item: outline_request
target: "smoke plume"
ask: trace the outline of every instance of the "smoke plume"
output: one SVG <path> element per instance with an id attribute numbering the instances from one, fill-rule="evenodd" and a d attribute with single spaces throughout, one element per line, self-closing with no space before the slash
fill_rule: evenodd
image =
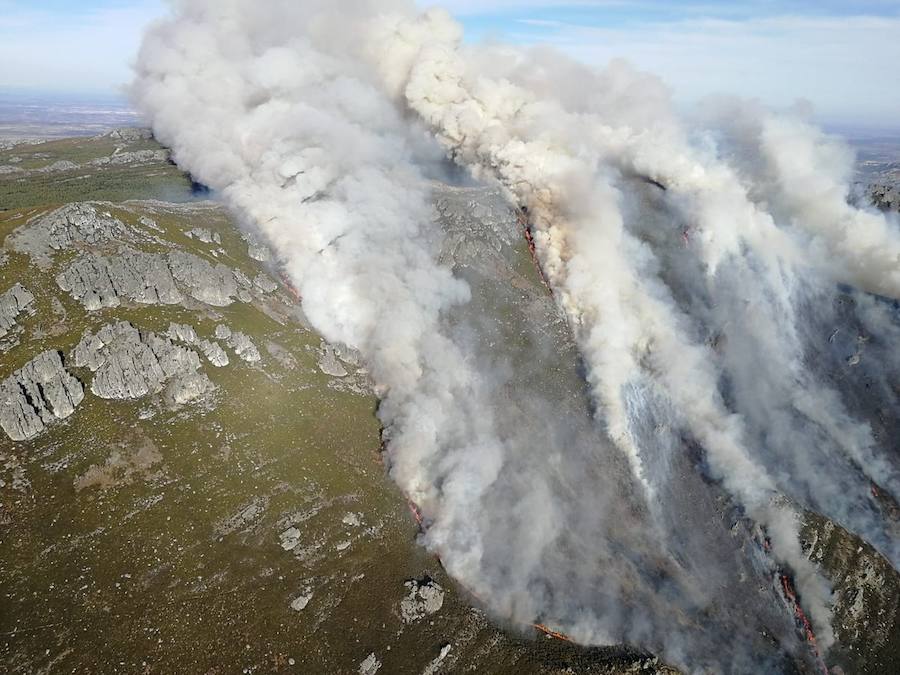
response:
<path id="1" fill-rule="evenodd" d="M 900 568 L 900 544 L 871 487 L 900 500 L 898 463 L 884 448 L 872 400 L 894 401 L 895 360 L 886 346 L 900 330 L 882 296 L 900 300 L 900 238 L 895 221 L 850 203 L 852 154 L 793 112 L 780 116 L 743 100 L 711 100 L 698 118 L 680 118 L 663 83 L 618 61 L 596 71 L 549 51 L 464 45 L 461 27 L 441 9 L 420 14 L 407 0 L 175 0 L 171 17 L 147 32 L 132 95 L 180 166 L 216 191 L 246 226 L 265 234 L 302 297 L 303 311 L 327 340 L 360 350 L 377 384 L 392 477 L 426 517 L 425 545 L 439 554 L 448 571 L 499 618 L 522 624 L 547 622 L 585 644 L 627 643 L 652 650 L 689 671 L 787 670 L 817 658 L 797 637 L 789 613 L 773 604 L 772 577 L 792 576 L 823 651 L 833 643 L 829 586 L 801 550 L 802 513 L 814 510 L 860 536 Z M 527 209 L 538 258 L 584 360 L 592 405 L 577 419 L 560 421 L 552 391 L 517 397 L 515 411 L 497 401 L 507 379 L 502 340 L 486 351 L 470 337 L 487 324 L 467 282 L 437 261 L 444 234 L 431 206 L 432 179 L 445 156 L 484 182 L 501 186 L 512 204 Z M 850 367 L 866 373 L 868 393 L 849 391 L 841 375 Z M 855 330 L 831 331 L 849 316 Z"/>

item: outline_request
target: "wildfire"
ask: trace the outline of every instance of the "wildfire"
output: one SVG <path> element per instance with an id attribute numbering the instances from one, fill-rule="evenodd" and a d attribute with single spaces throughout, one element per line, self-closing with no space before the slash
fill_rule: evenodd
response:
<path id="1" fill-rule="evenodd" d="M 542 282 L 552 295 L 553 291 L 544 274 L 543 269 L 537 256 L 536 245 L 531 227 L 528 221 L 527 210 L 526 206 L 516 210 L 517 220 L 518 224 L 522 227 L 532 259 L 539 273 Z"/>
<path id="2" fill-rule="evenodd" d="M 574 644 L 573 640 L 564 634 L 553 630 L 543 624 L 533 624 L 533 627 L 542 633 L 554 639 Z"/>
<path id="3" fill-rule="evenodd" d="M 824 674 L 828 675 L 828 670 L 821 658 L 819 651 L 816 637 L 810 622 L 801 605 L 791 580 L 786 574 L 780 574 L 780 581 L 782 590 L 786 599 L 793 609 L 796 621 L 803 632 L 815 655 L 818 665 Z"/>
<path id="4" fill-rule="evenodd" d="M 299 292 L 299 291 L 291 282 L 286 274 L 282 273 L 280 276 L 282 283 L 293 298 L 296 302 L 300 303 L 302 301 L 302 297 Z"/>
<path id="5" fill-rule="evenodd" d="M 420 528 L 424 528 L 424 518 L 419 508 L 411 499 L 407 499 L 407 502 L 409 509 Z"/>

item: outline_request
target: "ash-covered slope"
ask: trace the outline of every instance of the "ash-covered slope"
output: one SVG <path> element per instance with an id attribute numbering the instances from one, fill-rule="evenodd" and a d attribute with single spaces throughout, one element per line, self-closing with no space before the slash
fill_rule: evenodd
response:
<path id="1" fill-rule="evenodd" d="M 446 237 L 443 258 L 473 289 L 472 299 L 451 321 L 456 339 L 465 345 L 477 368 L 494 385 L 485 414 L 493 419 L 502 438 L 520 452 L 506 461 L 482 510 L 472 514 L 472 528 L 496 533 L 487 544 L 481 574 L 486 585 L 504 585 L 507 590 L 499 615 L 511 618 L 529 615 L 578 639 L 577 609 L 622 603 L 609 628 L 608 644 L 633 641 L 620 627 L 658 622 L 647 634 L 664 633 L 681 641 L 684 658 L 694 663 L 724 664 L 717 647 L 728 635 L 734 640 L 726 671 L 816 672 L 822 667 L 786 571 L 772 557 L 765 533 L 747 519 L 739 505 L 706 472 L 702 453 L 685 438 L 663 456 L 649 460 L 665 511 L 649 512 L 635 496 L 640 490 L 626 461 L 614 450 L 597 422 L 576 346 L 561 311 L 537 275 L 536 261 L 524 261 L 521 246 L 527 224 L 522 213 L 514 220 L 499 190 L 438 188 L 435 199 Z M 841 665 L 847 672 L 882 672 L 893 668 L 900 631 L 900 576 L 873 548 L 811 510 L 804 517 L 805 553 L 834 584 L 834 628 L 840 646 L 827 656 L 829 666 Z M 861 327 L 870 298 L 848 289 L 834 290 L 835 315 L 812 312 L 807 320 L 810 367 L 845 390 L 854 412 L 875 425 L 877 438 L 892 439 L 891 393 L 881 388 L 884 379 L 872 375 L 889 360 L 876 351 L 892 344 L 887 326 L 879 336 Z M 645 416 L 638 435 L 658 436 L 667 418 Z M 646 183 L 646 214 L 659 206 L 656 187 Z M 657 518 L 664 522 L 656 542 L 643 536 Z M 554 547 L 530 549 L 522 542 L 554 540 Z M 885 498 L 886 518 L 896 521 L 893 502 Z"/>

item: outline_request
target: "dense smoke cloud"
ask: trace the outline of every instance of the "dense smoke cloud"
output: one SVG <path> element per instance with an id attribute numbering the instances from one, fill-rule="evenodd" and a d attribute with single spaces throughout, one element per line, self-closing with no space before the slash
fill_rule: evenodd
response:
<path id="1" fill-rule="evenodd" d="M 750 587 L 781 569 L 794 577 L 823 649 L 831 645 L 830 589 L 800 548 L 802 511 L 817 511 L 863 537 L 899 567 L 898 540 L 870 491 L 874 483 L 894 500 L 900 497 L 898 468 L 876 439 L 863 401 L 847 396 L 828 373 L 860 364 L 859 352 L 875 332 L 890 336 L 900 331 L 879 301 L 837 284 L 900 298 L 900 242 L 894 222 L 848 202 L 852 155 L 796 115 L 778 116 L 743 101 L 711 101 L 701 121 L 680 121 L 661 82 L 620 62 L 595 71 L 551 52 L 463 46 L 461 27 L 441 10 L 418 15 L 409 1 L 180 0 L 172 17 L 147 33 L 133 94 L 179 165 L 216 190 L 245 223 L 266 235 L 302 296 L 305 314 L 326 339 L 359 349 L 377 382 L 393 478 L 429 519 L 424 542 L 439 554 L 448 571 L 500 617 L 526 624 L 546 617 L 584 643 L 626 642 L 651 649 L 684 668 L 739 671 L 813 658 L 790 635 L 790 616 L 773 613 L 770 594 Z M 585 360 L 596 419 L 584 426 L 546 418 L 555 404 L 549 392 L 519 401 L 523 419 L 497 405 L 502 356 L 479 354 L 458 324 L 477 307 L 467 284 L 436 262 L 443 234 L 430 205 L 430 170 L 443 153 L 481 180 L 500 184 L 531 219 L 539 260 Z M 860 306 L 852 354 L 837 354 L 829 337 L 836 299 L 849 292 Z M 893 400 L 887 372 L 870 372 L 877 389 Z M 759 626 L 787 636 L 776 646 L 759 642 Z M 717 522 L 715 499 L 732 504 L 728 523 Z M 771 541 L 771 553 L 753 549 L 753 537 Z"/>

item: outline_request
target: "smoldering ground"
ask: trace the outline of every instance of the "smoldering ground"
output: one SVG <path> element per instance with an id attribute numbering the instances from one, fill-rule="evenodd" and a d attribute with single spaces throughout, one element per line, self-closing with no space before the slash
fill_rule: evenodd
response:
<path id="1" fill-rule="evenodd" d="M 172 17 L 149 30 L 139 58 L 133 96 L 181 167 L 216 190 L 245 223 L 263 232 L 301 294 L 305 313 L 325 338 L 360 350 L 378 385 L 392 476 L 427 517 L 426 543 L 456 578 L 499 617 L 522 623 L 548 621 L 584 644 L 628 643 L 653 650 L 684 669 L 735 672 L 813 668 L 819 655 L 800 637 L 779 598 L 778 577 L 792 575 L 824 652 L 832 642 L 829 585 L 802 552 L 799 529 L 804 508 L 821 513 L 866 539 L 898 567 L 897 528 L 871 490 L 898 499 L 898 466 L 878 411 L 892 399 L 896 362 L 885 341 L 898 330 L 894 307 L 865 294 L 898 297 L 900 246 L 896 222 L 849 203 L 848 172 L 852 157 L 806 122 L 730 101 L 700 124 L 678 118 L 662 83 L 619 62 L 595 71 L 548 52 L 462 45 L 460 27 L 443 11 L 418 14 L 411 2 L 174 1 Z M 450 229 L 432 210 L 431 176 L 438 153 L 505 191 L 510 202 L 527 207 L 538 259 L 569 329 L 536 322 L 526 311 L 485 305 L 478 270 L 455 268 L 441 253 Z M 856 304 L 841 315 L 842 329 L 886 361 L 883 368 L 859 367 L 864 357 L 830 338 L 838 299 L 849 295 Z"/>

